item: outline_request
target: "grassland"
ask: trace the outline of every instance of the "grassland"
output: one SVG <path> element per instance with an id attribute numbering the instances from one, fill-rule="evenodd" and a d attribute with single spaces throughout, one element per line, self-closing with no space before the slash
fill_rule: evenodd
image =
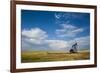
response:
<path id="1" fill-rule="evenodd" d="M 72 54 L 67 52 L 55 51 L 22 51 L 21 56 L 21 61 L 22 63 L 33 62 L 42 62 L 55 61 L 67 61 L 80 60 L 86 60 L 90 58 L 90 53 L 87 51 L 81 51 L 77 53 L 72 53 Z"/>

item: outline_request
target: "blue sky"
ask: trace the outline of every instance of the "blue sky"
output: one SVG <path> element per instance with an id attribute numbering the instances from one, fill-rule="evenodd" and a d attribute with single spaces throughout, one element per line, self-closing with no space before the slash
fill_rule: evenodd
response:
<path id="1" fill-rule="evenodd" d="M 84 49 L 82 48 L 89 49 L 89 45 L 90 41 L 89 43 L 90 29 L 90 14 L 88 13 L 69 12 L 64 12 L 48 11 L 43 11 L 27 10 L 22 10 L 21 13 L 21 22 L 22 38 L 22 49 L 27 50 L 25 49 L 30 50 L 28 49 L 35 50 L 43 50 L 41 49 L 48 50 L 66 50 L 67 48 L 69 49 L 73 43 L 78 42 L 80 46 L 79 46 L 80 48 L 78 49 Z M 59 44 L 59 48 L 58 46 Z M 56 48 L 58 49 L 55 49 Z"/>

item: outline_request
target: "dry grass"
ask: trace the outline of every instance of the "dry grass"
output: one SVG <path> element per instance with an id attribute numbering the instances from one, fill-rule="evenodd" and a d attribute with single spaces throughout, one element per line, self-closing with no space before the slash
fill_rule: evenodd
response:
<path id="1" fill-rule="evenodd" d="M 23 63 L 28 62 L 41 62 L 54 61 L 66 61 L 79 60 L 86 60 L 90 58 L 90 53 L 87 51 L 80 52 L 71 54 L 66 52 L 55 52 L 49 51 L 51 52 L 41 51 L 34 51 L 28 52 L 22 51 L 21 56 L 21 62 L 25 62 Z"/>

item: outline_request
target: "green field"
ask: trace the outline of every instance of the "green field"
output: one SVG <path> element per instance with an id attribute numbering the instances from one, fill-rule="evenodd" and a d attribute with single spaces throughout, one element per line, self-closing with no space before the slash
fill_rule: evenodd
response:
<path id="1" fill-rule="evenodd" d="M 90 53 L 87 51 L 81 51 L 77 53 L 73 53 L 71 54 L 67 52 L 57 51 L 22 51 L 21 56 L 21 61 L 22 63 L 33 62 L 42 62 L 55 61 L 67 61 L 80 60 L 86 60 L 90 58 Z"/>

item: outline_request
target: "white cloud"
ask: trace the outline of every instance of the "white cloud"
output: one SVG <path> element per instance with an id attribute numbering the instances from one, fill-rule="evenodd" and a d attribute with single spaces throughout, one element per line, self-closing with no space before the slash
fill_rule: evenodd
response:
<path id="1" fill-rule="evenodd" d="M 22 30 L 22 36 L 24 36 L 28 38 L 35 39 L 45 39 L 47 36 L 46 32 L 42 30 L 39 28 L 33 28 L 35 29 L 25 30 L 26 29 Z"/>
<path id="2" fill-rule="evenodd" d="M 63 16 L 59 13 L 60 14 L 55 13 L 55 18 L 59 19 Z"/>
<path id="3" fill-rule="evenodd" d="M 56 32 L 56 34 L 60 37 L 73 37 L 80 33 L 81 32 L 85 31 L 84 30 L 83 28 L 79 28 L 70 24 L 61 24 L 62 28 L 61 29 L 57 29 Z"/>
<path id="4" fill-rule="evenodd" d="M 24 41 L 26 41 L 30 43 L 37 44 L 41 44 L 43 40 L 47 38 L 48 37 L 47 33 L 39 28 L 33 28 L 29 30 L 23 30 L 22 32 L 22 36 L 24 39 Z"/>
<path id="5" fill-rule="evenodd" d="M 24 38 L 24 42 L 25 41 L 28 43 L 39 45 L 44 44 L 42 43 L 44 40 L 37 39 L 25 38 Z"/>
<path id="6" fill-rule="evenodd" d="M 76 33 L 83 32 L 83 29 L 82 28 L 78 28 L 78 29 L 73 30 L 72 33 Z"/>
<path id="7" fill-rule="evenodd" d="M 46 40 L 46 42 L 47 42 L 49 47 L 53 50 L 62 50 L 68 47 L 68 45 L 67 41 L 61 40 Z"/>
<path id="8" fill-rule="evenodd" d="M 74 19 L 78 19 L 82 18 L 88 14 L 80 13 L 76 14 L 78 13 L 55 13 L 55 18 L 58 19 L 62 19 L 62 18 L 66 20 Z"/>
<path id="9" fill-rule="evenodd" d="M 61 24 L 62 28 L 67 29 L 75 29 L 78 28 L 70 24 Z"/>

